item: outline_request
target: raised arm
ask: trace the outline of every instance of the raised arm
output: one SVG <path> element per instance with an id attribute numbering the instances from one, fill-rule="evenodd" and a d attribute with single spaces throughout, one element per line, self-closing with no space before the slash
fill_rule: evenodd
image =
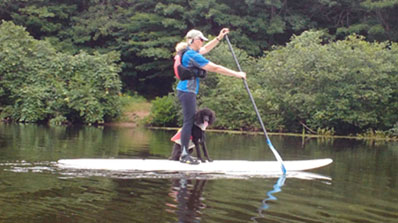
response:
<path id="1" fill-rule="evenodd" d="M 229 33 L 229 29 L 227 28 L 223 28 L 220 32 L 218 36 L 217 37 L 210 41 L 199 50 L 199 53 L 203 55 L 209 52 L 223 39 L 225 35 Z"/>

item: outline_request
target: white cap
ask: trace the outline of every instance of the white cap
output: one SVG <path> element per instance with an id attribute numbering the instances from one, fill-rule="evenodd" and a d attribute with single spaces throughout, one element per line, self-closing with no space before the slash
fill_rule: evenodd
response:
<path id="1" fill-rule="evenodd" d="M 204 36 L 202 32 L 198 30 L 193 29 L 191 30 L 186 34 L 186 38 L 188 39 L 192 39 L 199 38 L 205 41 L 207 41 L 209 40 L 205 37 Z"/>

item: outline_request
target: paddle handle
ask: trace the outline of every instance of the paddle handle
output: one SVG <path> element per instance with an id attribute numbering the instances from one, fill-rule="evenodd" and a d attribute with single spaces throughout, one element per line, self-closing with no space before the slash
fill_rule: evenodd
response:
<path id="1" fill-rule="evenodd" d="M 269 138 L 265 127 L 263 123 L 262 119 L 260 115 L 253 97 L 247 83 L 246 79 L 243 79 L 243 82 L 245 87 L 253 106 L 262 129 L 266 138 L 267 144 L 273 153 L 278 162 L 280 163 L 283 174 L 287 173 L 286 172 L 286 169 L 283 163 L 283 161 L 281 157 L 272 144 Z M 240 72 L 242 72 L 242 70 L 238 60 L 233 49 L 229 39 L 228 35 L 225 35 L 228 45 L 233 57 Z"/>

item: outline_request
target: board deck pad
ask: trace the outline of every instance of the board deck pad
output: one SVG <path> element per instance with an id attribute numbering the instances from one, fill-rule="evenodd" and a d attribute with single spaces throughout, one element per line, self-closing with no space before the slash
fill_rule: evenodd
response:
<path id="1" fill-rule="evenodd" d="M 258 161 L 236 160 L 217 160 L 196 165 L 192 165 L 170 160 L 160 159 L 62 159 L 57 162 L 59 168 L 66 169 L 100 171 L 125 172 L 136 172 L 142 175 L 155 173 L 160 174 L 182 173 L 183 174 L 208 174 L 244 176 L 268 176 L 282 174 L 281 167 L 277 161 Z M 325 159 L 303 160 L 291 161 L 283 161 L 288 174 L 297 176 L 297 172 L 314 169 L 326 166 L 332 163 L 332 159 L 327 158 Z"/>

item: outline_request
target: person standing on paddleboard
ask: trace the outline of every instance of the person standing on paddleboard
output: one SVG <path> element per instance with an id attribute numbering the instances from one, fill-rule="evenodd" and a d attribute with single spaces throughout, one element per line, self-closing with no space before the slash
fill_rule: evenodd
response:
<path id="1" fill-rule="evenodd" d="M 176 49 L 178 52 L 183 47 L 187 48 L 186 52 L 182 55 L 181 65 L 187 68 L 192 68 L 194 73 L 198 73 L 204 70 L 229 76 L 233 76 L 239 78 L 246 78 L 246 73 L 232 70 L 217 64 L 213 63 L 204 57 L 203 55 L 210 51 L 223 39 L 225 35 L 229 33 L 229 28 L 223 28 L 220 32 L 218 36 L 204 45 L 204 41 L 208 41 L 201 31 L 193 29 L 186 34 L 186 43 L 181 43 L 177 44 Z M 181 141 L 182 151 L 180 159 L 180 162 L 191 164 L 199 164 L 199 161 L 191 157 L 188 152 L 188 147 L 192 128 L 194 124 L 194 117 L 196 110 L 196 96 L 199 90 L 200 75 L 198 74 L 187 80 L 180 80 L 177 86 L 177 96 L 182 106 L 183 118 L 183 126 L 181 132 Z"/>

